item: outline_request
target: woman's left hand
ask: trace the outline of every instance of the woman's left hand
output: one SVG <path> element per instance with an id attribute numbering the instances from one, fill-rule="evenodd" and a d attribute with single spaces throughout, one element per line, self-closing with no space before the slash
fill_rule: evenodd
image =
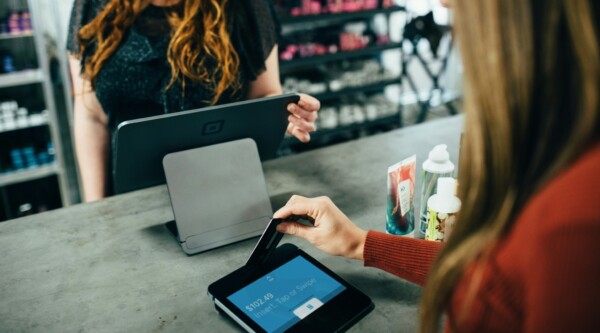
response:
<path id="1" fill-rule="evenodd" d="M 315 122 L 318 116 L 317 112 L 320 108 L 320 102 L 315 97 L 300 93 L 300 99 L 297 104 L 293 103 L 288 105 L 288 110 L 291 114 L 287 117 L 289 122 L 287 129 L 287 133 L 299 139 L 300 141 L 305 143 L 310 141 L 310 132 L 314 132 L 316 128 Z"/>

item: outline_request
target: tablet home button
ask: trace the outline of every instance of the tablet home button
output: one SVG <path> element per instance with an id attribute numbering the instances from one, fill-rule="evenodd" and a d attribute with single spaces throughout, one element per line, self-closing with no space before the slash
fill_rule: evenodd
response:
<path id="1" fill-rule="evenodd" d="M 293 311 L 294 314 L 301 319 L 303 319 L 311 313 L 323 305 L 321 301 L 316 298 L 313 298 L 308 301 L 297 308 Z"/>

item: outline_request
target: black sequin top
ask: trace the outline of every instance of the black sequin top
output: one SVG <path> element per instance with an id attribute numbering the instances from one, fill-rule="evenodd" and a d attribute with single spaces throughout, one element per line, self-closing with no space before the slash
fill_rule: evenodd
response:
<path id="1" fill-rule="evenodd" d="M 207 106 L 212 97 L 211 89 L 200 83 L 186 82 L 184 91 L 179 81 L 166 88 L 171 79 L 171 70 L 168 64 L 166 55 L 170 39 L 170 28 L 168 24 L 166 10 L 176 10 L 177 6 L 165 8 L 149 5 L 138 17 L 131 28 L 127 31 L 115 53 L 106 61 L 95 81 L 95 93 L 108 119 L 108 124 L 113 150 L 116 129 L 121 122 L 128 120 Z M 265 60 L 276 43 L 279 29 L 270 0 L 230 0 L 227 9 L 228 25 L 233 45 L 240 59 L 240 75 L 241 89 L 235 92 L 225 92 L 217 104 L 223 104 L 244 99 L 247 94 L 249 83 L 265 70 Z M 71 16 L 66 48 L 73 54 L 79 54 L 79 42 L 77 34 L 81 27 L 88 23 L 102 10 L 109 0 L 75 0 Z M 82 64 L 88 54 L 84 54 Z"/>

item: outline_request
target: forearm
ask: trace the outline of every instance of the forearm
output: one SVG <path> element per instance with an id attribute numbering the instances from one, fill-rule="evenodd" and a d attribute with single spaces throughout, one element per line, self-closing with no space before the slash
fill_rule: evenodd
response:
<path id="1" fill-rule="evenodd" d="M 375 267 L 386 271 L 399 277 L 420 285 L 424 285 L 431 267 L 438 254 L 442 247 L 442 243 L 421 240 L 408 237 L 396 236 L 383 233 L 371 230 L 367 234 L 363 252 L 365 266 Z"/>
<path id="2" fill-rule="evenodd" d="M 107 128 L 105 124 L 89 116 L 76 101 L 74 116 L 74 130 L 75 146 L 83 192 L 83 198 L 85 202 L 89 202 L 101 199 L 106 196 L 107 158 L 109 137 Z"/>

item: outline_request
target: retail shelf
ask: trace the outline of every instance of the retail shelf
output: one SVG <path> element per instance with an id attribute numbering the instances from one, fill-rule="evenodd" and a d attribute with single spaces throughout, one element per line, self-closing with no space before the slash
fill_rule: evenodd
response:
<path id="1" fill-rule="evenodd" d="M 384 8 L 369 10 L 364 10 L 353 12 L 348 12 L 324 14 L 291 16 L 280 16 L 280 24 L 285 25 L 311 23 L 319 21 L 338 21 L 358 19 L 371 17 L 378 14 L 388 14 L 400 11 L 405 11 L 405 7 L 399 6 L 395 6 L 388 8 Z"/>
<path id="2" fill-rule="evenodd" d="M 21 127 L 17 127 L 10 129 L 0 129 L 0 133 L 12 132 L 15 131 L 33 128 L 44 126 L 47 126 L 48 124 L 49 123 L 45 120 L 42 122 L 34 125 L 30 125 Z"/>
<path id="3" fill-rule="evenodd" d="M 17 183 L 38 179 L 57 174 L 59 170 L 55 164 L 52 164 L 30 169 L 8 173 L 0 174 L 0 186 L 5 186 Z"/>
<path id="4" fill-rule="evenodd" d="M 387 86 L 397 84 L 401 84 L 401 78 L 396 78 L 394 79 L 381 81 L 366 85 L 346 88 L 336 91 L 328 91 L 323 93 L 313 94 L 313 96 L 321 101 L 323 101 L 364 92 L 368 92 L 380 90 Z"/>
<path id="5" fill-rule="evenodd" d="M 311 141 L 317 141 L 323 138 L 345 133 L 352 132 L 358 130 L 368 129 L 379 126 L 393 124 L 400 124 L 400 113 L 397 114 L 359 123 L 355 123 L 348 125 L 344 125 L 331 129 L 326 129 L 318 130 L 312 133 L 311 134 Z M 302 143 L 293 137 L 285 137 L 281 145 L 281 148 L 289 147 L 298 144 Z"/>
<path id="6" fill-rule="evenodd" d="M 328 54 L 303 58 L 299 58 L 285 61 L 280 61 L 280 71 L 285 71 L 318 65 L 322 63 L 340 60 L 344 60 L 364 56 L 380 54 L 383 51 L 401 48 L 402 44 L 393 42 L 382 45 L 373 46 L 354 51 L 348 51 Z"/>
<path id="7" fill-rule="evenodd" d="M 26 70 L 4 74 L 0 74 L 0 88 L 31 84 L 36 83 L 42 83 L 44 80 L 44 75 L 41 69 L 33 69 L 31 70 Z"/>
<path id="8" fill-rule="evenodd" d="M 33 37 L 33 33 L 31 32 L 26 33 L 13 34 L 7 33 L 0 33 L 0 40 L 17 39 L 22 38 Z"/>

